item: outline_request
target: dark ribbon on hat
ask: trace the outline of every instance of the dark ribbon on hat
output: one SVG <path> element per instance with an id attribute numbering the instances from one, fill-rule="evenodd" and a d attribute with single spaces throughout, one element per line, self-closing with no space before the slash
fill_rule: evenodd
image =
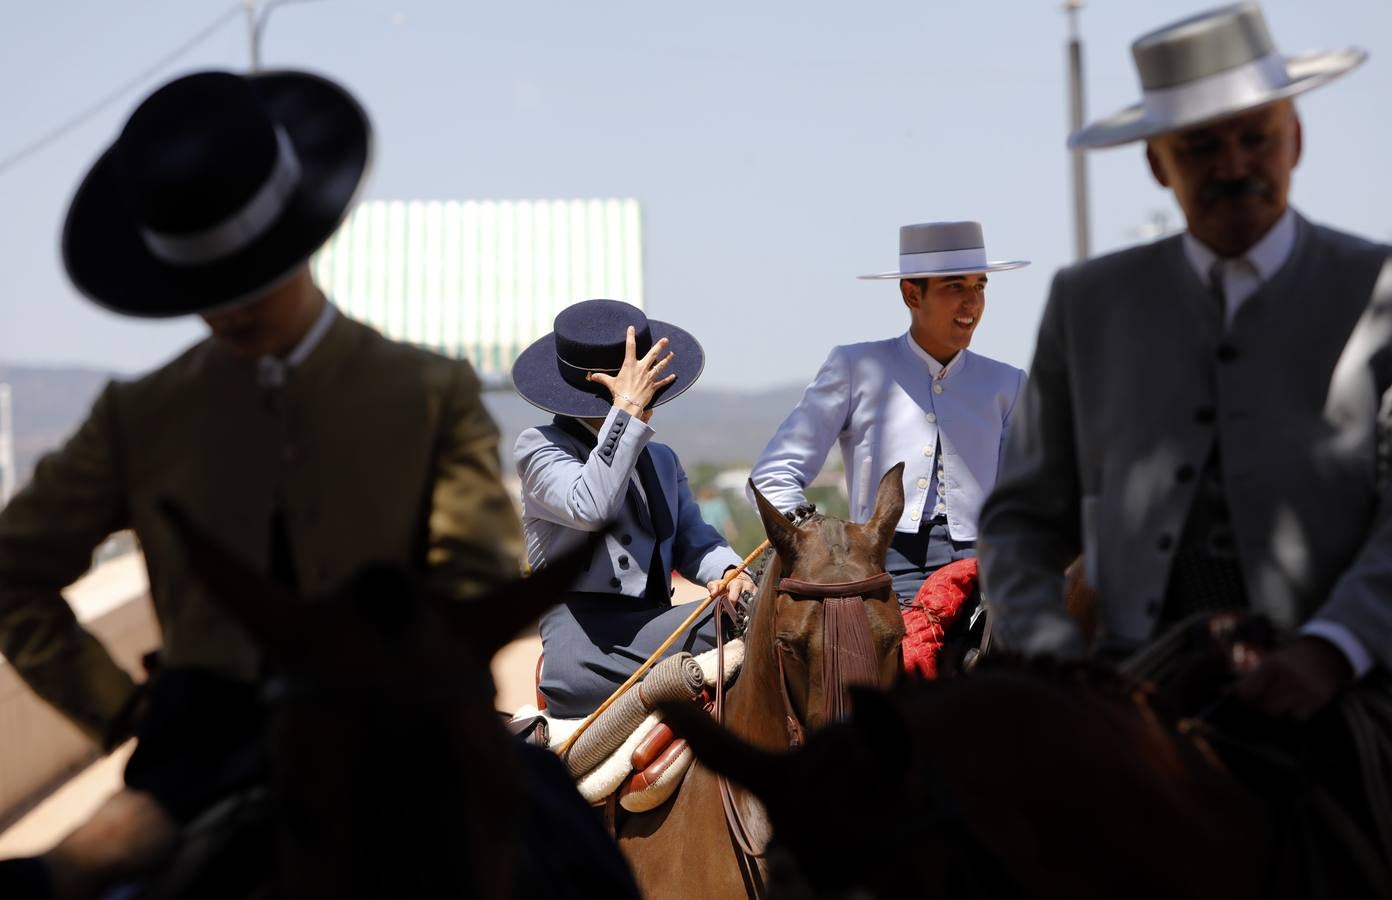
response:
<path id="1" fill-rule="evenodd" d="M 674 534 L 674 521 L 666 501 L 662 483 L 657 474 L 649 448 L 645 446 L 638 456 L 635 469 L 647 501 L 646 507 L 636 487 L 629 480 L 625 500 L 636 509 L 639 521 L 646 521 L 651 527 L 655 538 L 651 558 L 648 565 L 645 597 L 658 606 L 670 606 L 670 586 L 667 569 L 662 559 L 661 545 Z M 556 415 L 553 420 L 555 425 L 580 442 L 588 450 L 593 452 L 597 446 L 597 436 L 582 423 L 571 417 Z"/>

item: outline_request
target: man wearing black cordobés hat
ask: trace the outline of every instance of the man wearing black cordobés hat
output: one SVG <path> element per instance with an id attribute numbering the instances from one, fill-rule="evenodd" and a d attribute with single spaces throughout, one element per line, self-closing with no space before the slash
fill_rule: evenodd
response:
<path id="1" fill-rule="evenodd" d="M 671 605 L 671 570 L 710 588 L 742 559 L 702 517 L 674 450 L 653 440 L 652 408 L 675 399 L 695 382 L 705 362 L 702 349 L 692 335 L 670 324 L 648 319 L 641 310 L 620 301 L 595 299 L 577 303 L 557 315 L 554 331 L 524 350 L 513 367 L 513 382 L 525 400 L 556 416 L 551 424 L 525 430 L 516 441 L 514 456 L 522 486 L 523 524 L 529 561 L 536 568 L 576 545 L 586 534 L 612 525 L 571 596 L 541 619 L 544 660 L 540 687 L 551 715 L 564 718 L 584 717 L 605 700 L 686 618 L 687 610 Z M 707 650 L 714 645 L 715 624 L 707 615 L 670 652 Z M 727 588 L 731 601 L 755 589 L 751 578 L 741 573 Z"/>
<path id="2" fill-rule="evenodd" d="M 213 333 L 166 365 L 134 381 L 110 383 L 69 443 L 40 463 L 31 482 L 0 515 L 0 649 L 30 686 L 87 734 L 111 748 L 134 732 L 140 738 L 120 794 L 30 873 L 69 897 L 95 891 L 103 878 L 128 874 L 168 852 L 175 828 L 249 777 L 260 716 L 253 680 L 260 665 L 252 641 L 213 603 L 157 505 L 163 497 L 176 501 L 228 549 L 292 590 L 308 595 L 324 593 L 369 561 L 417 565 L 442 590 L 465 597 L 519 574 L 518 520 L 500 480 L 497 430 L 480 402 L 478 381 L 469 364 L 394 342 L 337 312 L 312 281 L 307 261 L 348 212 L 369 164 L 371 130 L 363 109 L 345 90 L 323 78 L 290 71 L 241 76 L 211 71 L 180 78 L 147 97 L 85 178 L 69 209 L 61 247 L 67 271 L 82 294 L 117 313 L 155 318 L 199 314 Z M 59 592 L 84 572 L 98 543 L 123 527 L 134 529 L 145 552 L 162 640 L 162 668 L 143 691 L 78 622 Z"/>

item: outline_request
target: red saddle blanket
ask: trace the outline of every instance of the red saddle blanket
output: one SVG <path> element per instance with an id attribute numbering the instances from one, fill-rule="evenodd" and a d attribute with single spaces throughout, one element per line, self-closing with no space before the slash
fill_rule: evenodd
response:
<path id="1" fill-rule="evenodd" d="M 929 679 L 936 678 L 938 673 L 938 656 L 946 632 L 957 618 L 974 592 L 978 576 L 977 559 L 969 558 L 951 563 L 932 573 L 920 588 L 909 609 L 903 612 L 906 633 L 902 644 L 905 670 Z"/>

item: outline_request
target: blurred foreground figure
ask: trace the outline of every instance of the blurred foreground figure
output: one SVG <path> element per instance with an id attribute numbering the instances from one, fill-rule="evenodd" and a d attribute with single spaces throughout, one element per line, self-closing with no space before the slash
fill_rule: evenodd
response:
<path id="1" fill-rule="evenodd" d="M 109 384 L 67 446 L 41 461 L 31 482 L 0 515 L 0 649 L 34 690 L 108 749 L 134 734 L 140 740 L 125 773 L 128 788 L 29 872 L 63 896 L 91 896 L 105 883 L 152 865 L 168 854 L 179 824 L 260 775 L 255 749 L 263 720 L 254 683 L 261 665 L 258 648 L 198 582 L 157 503 L 173 499 L 212 537 L 294 595 L 319 596 L 370 561 L 400 564 L 423 574 L 446 596 L 469 596 L 517 574 L 521 532 L 500 480 L 496 429 L 480 402 L 478 382 L 469 364 L 396 343 L 339 313 L 312 282 L 307 261 L 345 217 L 366 173 L 372 137 L 367 116 L 352 96 L 329 80 L 295 71 L 252 75 L 206 72 L 179 78 L 147 97 L 87 175 L 69 209 L 61 247 L 68 274 L 86 297 L 118 313 L 143 317 L 202 316 L 212 335 L 146 377 Z M 87 569 L 93 549 L 115 530 L 133 528 L 144 550 L 163 642 L 161 668 L 140 688 L 76 620 L 59 592 Z"/>
<path id="2" fill-rule="evenodd" d="M 1115 659 L 1191 615 L 1221 609 L 1249 610 L 1299 634 L 1237 682 L 1236 694 L 1262 712 L 1301 719 L 1317 713 L 1357 678 L 1392 665 L 1392 534 L 1378 441 L 1392 374 L 1392 276 L 1386 266 L 1389 248 L 1309 222 L 1287 205 L 1291 175 L 1301 156 L 1302 130 L 1291 98 L 1328 83 L 1364 61 L 1359 49 L 1282 56 L 1272 42 L 1259 7 L 1249 3 L 1207 12 L 1143 36 L 1132 47 L 1144 92 L 1143 103 L 1072 134 L 1070 145 L 1089 149 L 1144 140 L 1150 172 L 1174 194 L 1187 219 L 1186 233 L 1089 261 L 1057 273 L 1043 317 L 1033 367 L 1006 450 L 1000 482 L 983 510 L 981 557 L 988 601 L 1000 616 L 998 637 L 1024 653 L 1076 655 L 1086 650 L 1081 631 L 1065 612 L 1062 572 L 1080 550 L 1098 601 L 1096 650 Z"/>

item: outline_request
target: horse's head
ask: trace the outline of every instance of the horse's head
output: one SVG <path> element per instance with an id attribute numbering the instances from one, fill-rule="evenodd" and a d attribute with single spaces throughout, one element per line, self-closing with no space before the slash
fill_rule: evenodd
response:
<path id="1" fill-rule="evenodd" d="M 913 745 L 893 696 L 858 688 L 852 720 L 834 723 L 810 736 L 806 745 L 790 751 L 772 751 L 747 742 L 689 704 L 661 704 L 664 719 L 689 742 L 700 763 L 748 791 L 760 802 L 773 833 L 766 851 L 769 875 L 769 897 L 784 900 L 844 900 L 936 895 L 932 888 L 934 848 L 922 846 L 929 837 L 913 830 Z"/>
<path id="2" fill-rule="evenodd" d="M 900 649 L 905 627 L 884 566 L 888 547 L 903 508 L 902 463 L 885 474 L 878 486 L 873 514 L 864 525 L 818 515 L 797 526 L 784 517 L 755 489 L 754 494 L 761 519 L 775 554 L 767 570 L 746 643 L 748 653 L 759 654 L 769 647 L 769 677 L 781 679 L 795 740 L 802 728 L 817 728 L 850 712 L 848 689 L 854 685 L 889 686 L 902 668 Z"/>
<path id="3" fill-rule="evenodd" d="M 301 598 L 260 574 L 213 540 L 176 506 L 165 507 L 211 597 L 263 648 L 270 678 L 265 689 L 270 714 L 268 742 L 287 855 L 286 876 L 293 896 L 370 896 L 376 881 L 397 879 L 382 896 L 504 896 L 512 876 L 513 809 L 517 793 L 506 733 L 496 712 L 489 663 L 493 653 L 555 601 L 573 580 L 591 548 L 587 547 L 528 578 L 468 601 L 436 593 L 403 565 L 369 565 L 325 597 Z"/>

